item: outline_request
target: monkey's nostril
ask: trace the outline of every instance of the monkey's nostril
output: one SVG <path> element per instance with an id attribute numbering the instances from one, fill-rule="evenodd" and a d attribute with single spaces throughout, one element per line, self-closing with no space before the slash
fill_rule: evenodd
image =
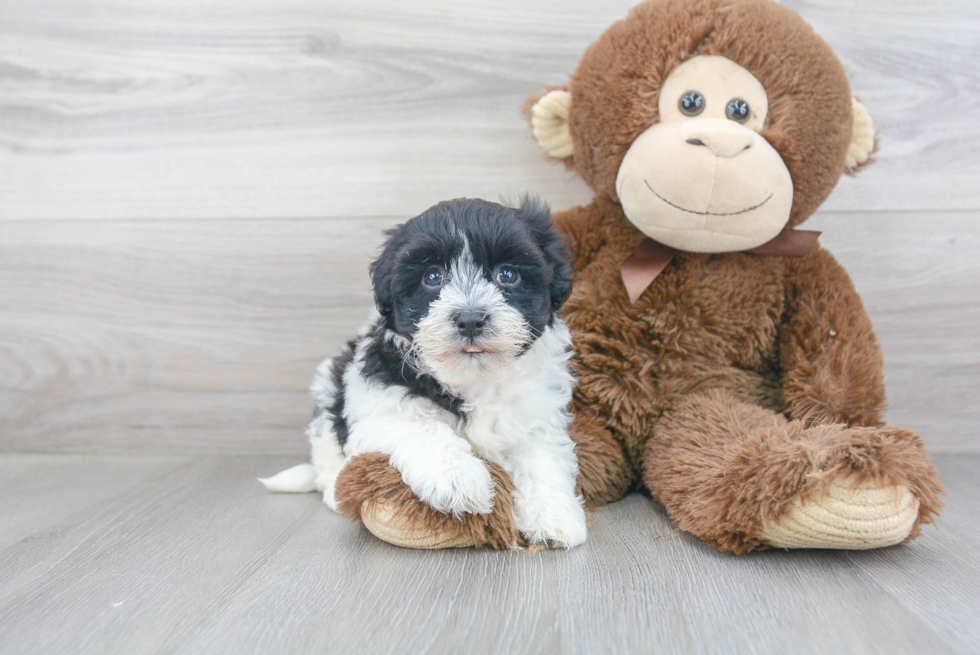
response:
<path id="1" fill-rule="evenodd" d="M 691 138 L 686 140 L 687 143 L 692 145 L 699 146 L 705 146 L 704 142 L 700 139 L 695 138 Z"/>

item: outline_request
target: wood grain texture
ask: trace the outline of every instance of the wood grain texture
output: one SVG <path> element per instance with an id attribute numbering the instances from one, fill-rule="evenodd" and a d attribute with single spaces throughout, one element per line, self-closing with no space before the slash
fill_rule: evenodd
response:
<path id="1" fill-rule="evenodd" d="M 125 0 L 5 0 L 0 3 L 0 220 L 358 216 L 412 214 L 446 197 L 515 195 L 531 189 L 561 209 L 587 200 L 589 190 L 561 167 L 546 163 L 518 112 L 524 97 L 544 84 L 563 84 L 587 46 L 635 1 L 548 0 L 487 2 L 444 0 L 404 3 L 388 0 L 285 1 L 236 0 L 129 3 Z M 975 209 L 980 207 L 980 131 L 980 86 L 975 62 L 980 58 L 980 5 L 974 0 L 946 0 L 940 4 L 909 1 L 789 0 L 837 52 L 881 131 L 878 162 L 855 180 L 843 180 L 826 209 Z"/>
<path id="2" fill-rule="evenodd" d="M 927 214 L 914 212 L 838 213 L 819 213 L 806 226 L 825 231 L 819 241 L 845 266 L 863 299 L 881 345 L 885 362 L 885 377 L 889 406 L 886 418 L 891 424 L 916 429 L 934 451 L 980 453 L 980 414 L 973 399 L 980 396 L 980 304 L 980 212 Z"/>
<path id="3" fill-rule="evenodd" d="M 306 450 L 300 437 L 312 406 L 305 392 L 316 364 L 353 335 L 372 307 L 367 267 L 378 248 L 382 231 L 396 219 L 321 221 L 100 222 L 95 224 L 42 222 L 0 223 L 0 443 L 3 450 L 88 452 L 167 451 L 299 453 Z"/>
<path id="4" fill-rule="evenodd" d="M 411 551 L 388 546 L 325 508 L 315 495 L 269 495 L 253 478 L 292 463 L 286 458 L 126 458 L 13 455 L 0 457 L 4 483 L 0 491 L 0 559 L 0 652 L 63 653 L 347 653 L 731 653 L 972 653 L 980 636 L 974 613 L 980 599 L 978 457 L 944 456 L 937 461 L 951 497 L 939 525 L 910 545 L 866 553 L 772 551 L 737 557 L 722 555 L 672 527 L 659 506 L 644 496 L 632 495 L 593 514 L 589 542 L 570 552 Z"/>
<path id="5" fill-rule="evenodd" d="M 0 450 L 8 452 L 302 454 L 306 448 L 301 435 L 311 407 L 306 390 L 316 364 L 353 335 L 372 305 L 366 269 L 379 247 L 382 231 L 401 218 L 368 219 L 183 221 L 0 222 Z M 980 421 L 980 332 L 980 213 L 824 213 L 814 218 L 813 226 L 825 231 L 822 241 L 850 271 L 872 317 L 885 353 L 891 422 L 918 429 L 934 452 L 980 452 L 975 428 Z"/>
<path id="6" fill-rule="evenodd" d="M 309 0 L 129 3 L 118 0 L 0 0 L 0 451 L 302 453 L 301 430 L 310 408 L 304 391 L 316 362 L 353 334 L 371 304 L 365 268 L 379 245 L 381 230 L 447 196 L 541 193 L 557 208 L 585 201 L 589 191 L 569 173 L 545 162 L 517 113 L 522 98 L 543 83 L 563 82 L 587 44 L 633 3 L 473 3 L 433 0 L 405 5 L 386 0 L 316 3 Z M 790 1 L 838 51 L 861 97 L 876 115 L 883 139 L 879 161 L 855 179 L 845 178 L 823 211 L 810 222 L 851 272 L 870 309 L 885 352 L 892 422 L 917 428 L 936 452 L 979 452 L 980 349 L 977 332 L 980 255 L 978 89 L 976 70 L 980 7 L 969 0 L 949 0 L 941 13 L 915 2 Z"/>

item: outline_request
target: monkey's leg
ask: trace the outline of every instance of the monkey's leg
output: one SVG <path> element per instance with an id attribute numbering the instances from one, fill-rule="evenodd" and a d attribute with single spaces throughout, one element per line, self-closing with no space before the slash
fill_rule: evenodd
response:
<path id="1" fill-rule="evenodd" d="M 575 444 L 575 450 L 579 465 L 579 474 L 576 490 L 585 500 L 587 508 L 594 508 L 622 498 L 628 491 L 633 481 L 633 474 L 622 446 L 617 439 L 594 418 L 587 410 L 573 403 L 574 420 L 569 428 L 570 435 Z"/>
<path id="2" fill-rule="evenodd" d="M 395 545 L 412 548 L 429 549 L 476 546 L 500 549 L 519 547 L 525 545 L 516 528 L 513 516 L 512 484 L 508 475 L 497 464 L 488 464 L 496 487 L 493 512 L 486 515 L 467 515 L 460 520 L 449 514 L 438 512 L 419 500 L 402 480 L 400 472 L 389 465 L 387 454 L 368 453 L 353 457 L 339 473 L 335 487 L 335 496 L 339 513 L 359 521 L 378 538 Z"/>
<path id="3" fill-rule="evenodd" d="M 488 515 L 469 515 L 461 519 L 435 511 L 420 501 L 403 481 L 399 472 L 389 465 L 387 455 L 372 453 L 353 457 L 340 472 L 335 487 L 335 496 L 339 513 L 362 522 L 376 537 L 393 544 L 411 548 L 488 547 L 502 549 L 526 545 L 516 528 L 513 516 L 513 485 L 507 473 L 498 465 L 489 464 L 496 487 L 493 512 Z M 587 411 L 574 408 L 575 418 L 570 428 L 580 469 L 577 490 L 585 499 L 587 507 L 595 507 L 618 499 L 625 495 L 634 479 L 623 450 L 614 436 L 596 422 Z"/>
<path id="4" fill-rule="evenodd" d="M 729 392 L 713 391 L 690 396 L 660 418 L 644 451 L 643 481 L 679 527 L 725 552 L 739 553 L 765 547 L 867 549 L 902 543 L 919 536 L 921 523 L 931 523 L 942 505 L 937 497 L 943 492 L 935 468 L 923 450 L 920 438 L 908 430 L 890 427 L 849 427 L 838 423 L 808 427 L 762 408 L 738 401 Z"/>

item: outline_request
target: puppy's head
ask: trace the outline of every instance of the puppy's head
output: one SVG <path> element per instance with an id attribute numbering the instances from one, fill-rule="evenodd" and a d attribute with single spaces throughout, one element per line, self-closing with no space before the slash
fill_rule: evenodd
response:
<path id="1" fill-rule="evenodd" d="M 371 267 L 377 306 L 390 330 L 410 341 L 414 352 L 436 377 L 446 380 L 459 379 L 501 366 L 522 354 L 552 321 L 571 291 L 571 272 L 567 247 L 553 225 L 547 205 L 527 197 L 518 210 L 482 200 L 458 199 L 441 203 L 387 233 L 388 239 L 381 256 Z"/>

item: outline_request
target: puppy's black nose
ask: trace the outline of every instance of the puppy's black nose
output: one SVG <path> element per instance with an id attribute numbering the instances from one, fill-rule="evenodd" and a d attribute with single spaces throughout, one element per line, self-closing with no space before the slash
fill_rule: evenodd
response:
<path id="1" fill-rule="evenodd" d="M 469 338 L 474 338 L 482 333 L 486 324 L 487 315 L 483 313 L 476 313 L 471 312 L 460 314 L 456 316 L 455 321 L 457 328 L 462 335 Z"/>

